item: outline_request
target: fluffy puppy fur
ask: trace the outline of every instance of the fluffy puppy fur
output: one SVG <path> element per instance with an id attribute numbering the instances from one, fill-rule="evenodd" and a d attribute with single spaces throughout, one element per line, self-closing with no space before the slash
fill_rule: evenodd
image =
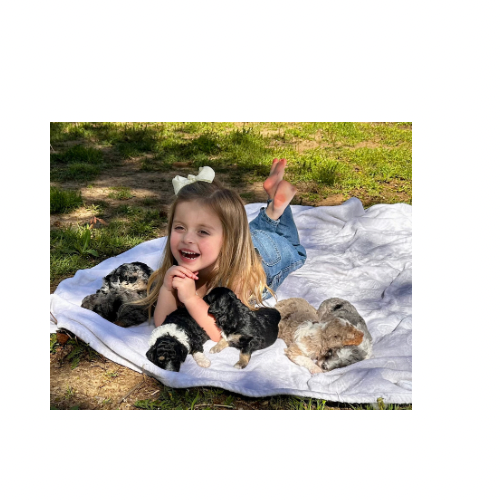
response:
<path id="1" fill-rule="evenodd" d="M 150 348 L 145 355 L 152 363 L 166 370 L 179 372 L 181 364 L 184 362 L 188 354 L 191 354 L 199 366 L 206 368 L 210 366 L 210 361 L 203 355 L 203 345 L 209 338 L 205 330 L 197 324 L 185 308 L 179 308 L 169 314 L 162 325 L 153 330 L 149 342 Z"/>
<path id="2" fill-rule="evenodd" d="M 140 324 L 148 320 L 148 312 L 146 307 L 134 305 L 128 303 L 146 297 L 146 289 L 149 278 L 153 271 L 150 267 L 143 263 L 139 262 L 128 263 L 123 264 L 106 276 L 100 289 L 94 294 L 88 296 L 83 299 L 81 306 L 95 312 L 105 319 L 120 326 L 126 327 Z"/>
<path id="3" fill-rule="evenodd" d="M 219 287 L 212 290 L 204 299 L 209 305 L 208 313 L 214 315 L 216 324 L 221 330 L 222 339 L 209 351 L 216 354 L 229 346 L 240 350 L 239 361 L 233 366 L 242 369 L 247 366 L 253 352 L 257 350 L 266 348 L 274 344 L 278 336 L 278 326 L 281 318 L 280 314 L 276 309 L 263 307 L 253 311 L 243 304 L 229 288 Z"/>
<path id="4" fill-rule="evenodd" d="M 346 366 L 371 357 L 373 341 L 370 333 L 364 320 L 354 306 L 346 300 L 338 298 L 331 298 L 322 302 L 318 310 L 319 321 L 328 323 L 332 320 L 343 321 L 352 326 L 363 334 L 361 343 L 344 344 L 344 346 L 336 350 L 328 351 L 319 357 L 317 363 L 326 371 Z"/>
<path id="5" fill-rule="evenodd" d="M 336 314 L 340 310 L 345 311 L 349 309 L 350 318 L 353 319 L 352 310 L 343 306 L 354 308 L 351 304 L 341 299 L 328 299 L 322 303 L 317 312 L 306 300 L 299 298 L 292 298 L 277 302 L 275 307 L 281 314 L 281 321 L 279 325 L 279 338 L 283 339 L 287 346 L 285 353 L 289 359 L 295 363 L 308 369 L 312 374 L 347 365 L 369 356 L 360 357 L 362 351 L 366 353 L 366 349 L 353 352 L 351 348 L 364 344 L 366 348 L 368 343 L 365 339 L 365 332 L 352 324 L 349 320 Z M 370 349 L 369 354 L 371 354 L 371 338 L 366 328 Z M 342 359 L 346 364 L 339 363 L 337 359 Z M 356 325 L 360 322 L 356 321 Z"/>

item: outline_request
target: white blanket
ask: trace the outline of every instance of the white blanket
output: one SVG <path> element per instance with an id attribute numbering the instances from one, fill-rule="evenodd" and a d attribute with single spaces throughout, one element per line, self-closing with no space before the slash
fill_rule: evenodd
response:
<path id="1" fill-rule="evenodd" d="M 405 204 L 375 205 L 365 211 L 358 199 L 352 198 L 339 206 L 292 206 L 301 241 L 307 252 L 306 264 L 287 278 L 278 290 L 278 298 L 303 297 L 317 308 L 326 298 L 339 297 L 349 300 L 364 318 L 373 338 L 373 357 L 347 367 L 311 376 L 308 370 L 293 363 L 284 354 L 285 343 L 280 339 L 271 347 L 254 353 L 248 366 L 243 371 L 233 367 L 240 355 L 236 349 L 228 348 L 217 354 L 208 353 L 214 342 L 208 340 L 204 347 L 212 366 L 201 369 L 190 355 L 178 373 L 166 371 L 152 364 L 145 355 L 153 325 L 145 323 L 136 327 L 124 328 L 116 326 L 91 311 L 80 307 L 83 298 L 100 288 L 103 277 L 123 263 L 141 261 L 157 270 L 166 238 L 148 241 L 118 256 L 107 259 L 91 269 L 78 271 L 73 278 L 63 280 L 51 297 L 51 333 L 62 327 L 68 329 L 104 356 L 122 365 L 154 377 L 167 386 L 178 388 L 198 386 L 215 386 L 248 396 L 264 396 L 287 394 L 350 403 L 374 403 L 380 396 L 388 403 L 411 403 L 412 377 L 412 207 Z M 249 220 L 253 219 L 262 204 L 246 205 Z M 266 304 L 273 305 L 274 299 Z"/>

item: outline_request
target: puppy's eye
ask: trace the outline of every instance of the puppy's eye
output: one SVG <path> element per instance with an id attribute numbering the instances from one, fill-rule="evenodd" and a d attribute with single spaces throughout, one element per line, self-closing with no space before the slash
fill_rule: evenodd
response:
<path id="1" fill-rule="evenodd" d="M 332 351 L 330 348 L 326 354 L 326 356 L 331 356 L 332 355 Z"/>

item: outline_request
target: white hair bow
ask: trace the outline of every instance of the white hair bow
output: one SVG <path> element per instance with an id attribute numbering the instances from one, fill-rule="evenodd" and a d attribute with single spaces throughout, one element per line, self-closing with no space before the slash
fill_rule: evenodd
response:
<path id="1" fill-rule="evenodd" d="M 198 181 L 202 181 L 211 183 L 215 177 L 215 172 L 210 166 L 204 166 L 199 168 L 198 175 L 195 176 L 190 174 L 187 178 L 178 175 L 172 179 L 173 188 L 176 195 L 181 188 L 188 184 Z"/>

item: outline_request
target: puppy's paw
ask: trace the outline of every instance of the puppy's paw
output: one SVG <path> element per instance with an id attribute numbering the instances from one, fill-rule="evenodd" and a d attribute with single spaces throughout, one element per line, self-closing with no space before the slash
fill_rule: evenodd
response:
<path id="1" fill-rule="evenodd" d="M 250 360 L 250 354 L 246 353 L 241 353 L 240 351 L 240 356 L 239 360 L 234 366 L 235 368 L 240 369 L 244 369 L 248 364 Z"/>
<path id="2" fill-rule="evenodd" d="M 207 368 L 211 366 L 211 363 L 209 359 L 206 358 L 202 360 L 198 360 L 197 363 L 200 367 Z"/>
<path id="3" fill-rule="evenodd" d="M 213 354 L 221 352 L 224 349 L 229 345 L 227 341 L 225 339 L 221 339 L 216 345 L 211 348 L 209 352 Z"/>
<path id="4" fill-rule="evenodd" d="M 309 367 L 308 368 L 311 374 L 316 374 L 325 372 L 320 367 L 316 365 L 313 365 Z"/>
<path id="5" fill-rule="evenodd" d="M 201 367 L 206 368 L 210 367 L 211 363 L 209 359 L 205 357 L 206 356 L 202 353 L 195 353 L 194 352 L 193 357 L 197 364 Z"/>

